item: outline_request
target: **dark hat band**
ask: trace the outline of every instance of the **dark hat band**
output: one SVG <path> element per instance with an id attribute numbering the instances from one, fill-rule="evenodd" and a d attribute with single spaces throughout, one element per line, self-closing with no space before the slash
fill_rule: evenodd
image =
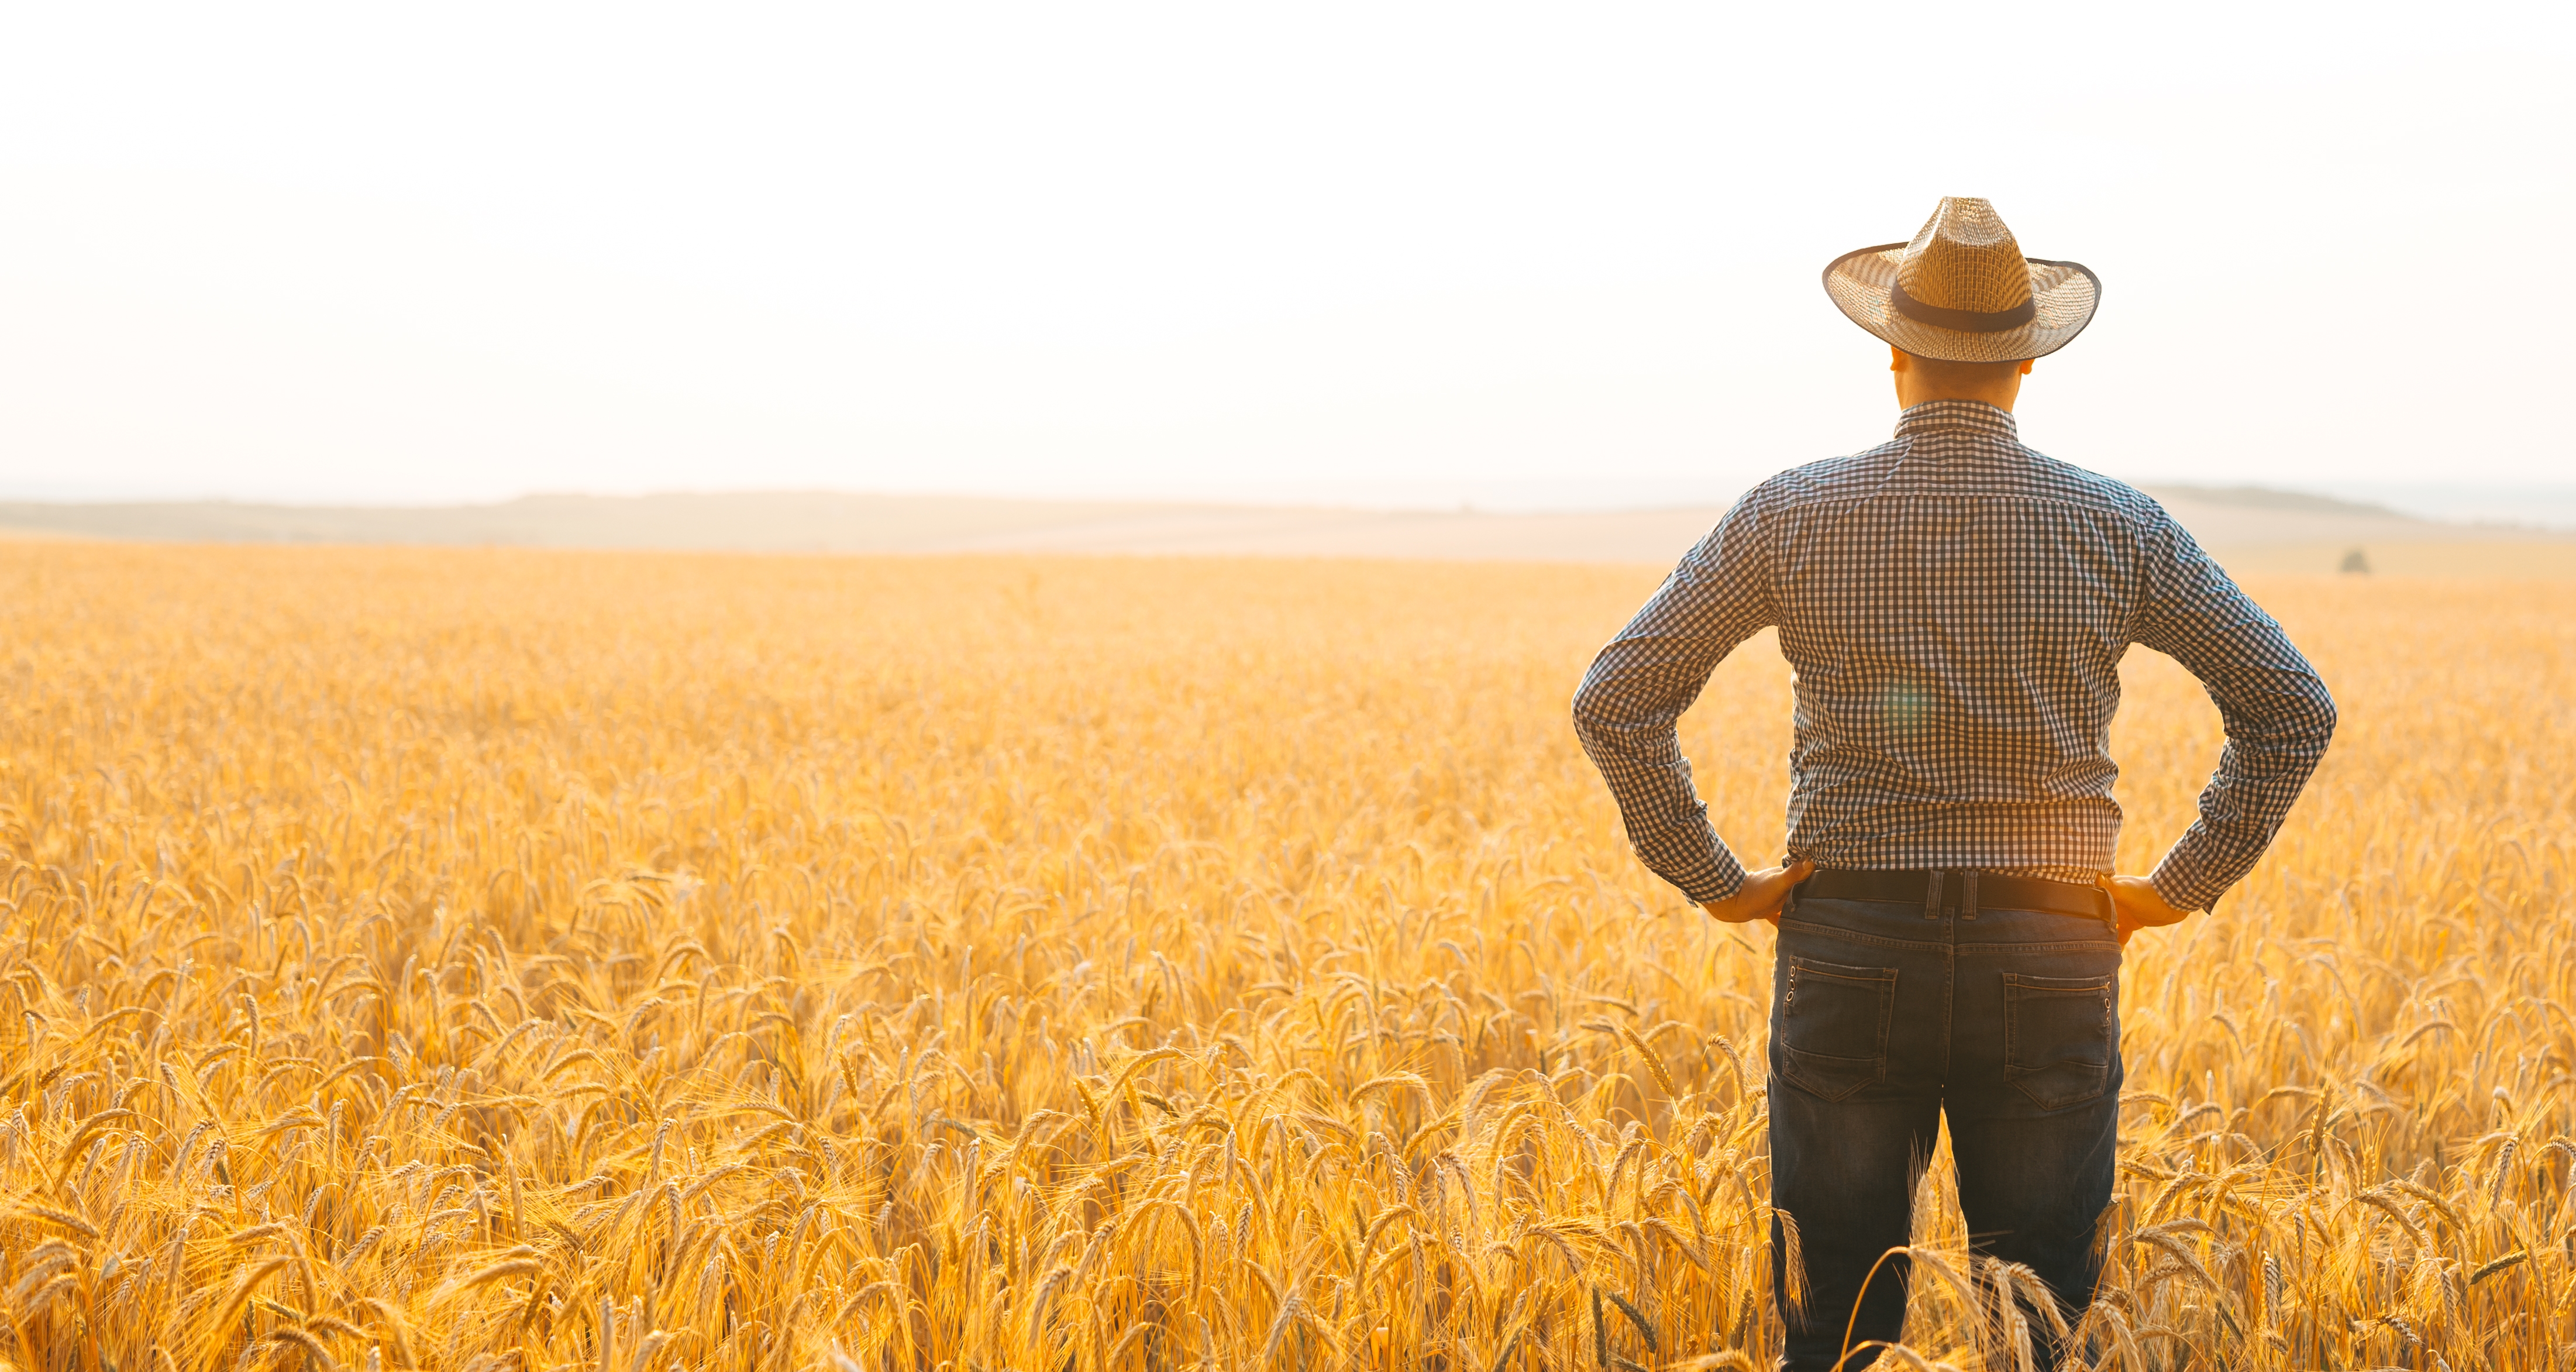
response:
<path id="1" fill-rule="evenodd" d="M 2032 322 L 2036 316 L 2036 298 L 2027 298 L 2014 308 L 1992 312 L 1967 311 L 1930 305 L 1911 297 L 1899 283 L 1892 283 L 1889 305 L 1900 314 L 1921 323 L 1967 333 L 1992 333 L 2013 329 Z"/>

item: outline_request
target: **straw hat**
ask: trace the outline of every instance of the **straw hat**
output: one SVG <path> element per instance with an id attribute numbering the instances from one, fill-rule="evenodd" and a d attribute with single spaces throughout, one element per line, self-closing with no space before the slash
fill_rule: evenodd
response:
<path id="1" fill-rule="evenodd" d="M 2091 270 L 2077 263 L 2024 258 L 2008 228 L 1984 198 L 1945 197 L 1912 241 L 1860 249 L 1837 258 L 1823 270 L 1824 287 L 1843 313 L 1875 336 L 1919 357 L 1966 362 L 2016 361 L 2046 355 L 2064 346 L 2086 327 L 2098 306 L 2101 285 Z"/>

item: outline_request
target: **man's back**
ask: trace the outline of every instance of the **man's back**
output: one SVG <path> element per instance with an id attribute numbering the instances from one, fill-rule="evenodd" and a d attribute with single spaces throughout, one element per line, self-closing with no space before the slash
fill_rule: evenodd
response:
<path id="1" fill-rule="evenodd" d="M 2277 721 L 2285 704 L 2304 717 L 2231 754 L 2215 785 L 2224 806 L 2178 844 L 2157 882 L 2179 906 L 2204 909 L 2258 857 L 2332 731 L 2332 705 L 2322 685 L 2272 621 L 2240 593 L 2157 504 L 2127 486 L 2024 448 L 2009 413 L 1975 400 L 1936 400 L 1905 411 L 1893 441 L 1859 454 L 1791 469 L 1751 491 L 1598 658 L 1577 696 L 1577 727 L 1620 801 L 1641 858 L 1701 901 L 1729 894 L 1739 871 L 1707 828 L 1668 730 L 1724 654 L 1760 628 L 1775 626 L 1797 680 L 1789 852 L 1828 868 L 1978 868 L 2089 883 L 2110 868 L 2120 824 L 2107 732 L 2119 699 L 2118 662 L 2133 642 L 2171 653 L 2202 678 L 2233 724 L 2252 711 Z"/>

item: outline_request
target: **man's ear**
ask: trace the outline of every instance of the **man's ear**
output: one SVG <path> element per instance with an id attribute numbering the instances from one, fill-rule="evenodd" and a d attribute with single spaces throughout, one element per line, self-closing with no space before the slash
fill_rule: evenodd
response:
<path id="1" fill-rule="evenodd" d="M 2031 374 L 2036 358 L 2022 360 L 2018 367 L 2019 374 L 2026 376 Z"/>
<path id="2" fill-rule="evenodd" d="M 1902 349 L 1891 345 L 1891 372 L 1903 372 L 1908 370 L 1909 357 Z"/>

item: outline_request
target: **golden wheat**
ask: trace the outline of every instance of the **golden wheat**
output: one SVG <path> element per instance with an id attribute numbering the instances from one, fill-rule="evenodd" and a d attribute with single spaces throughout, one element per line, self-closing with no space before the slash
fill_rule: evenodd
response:
<path id="1" fill-rule="evenodd" d="M 832 1367 L 930 1369 L 1762 1367 L 1772 1355 L 1762 1089 L 1769 932 L 1714 927 L 1636 866 L 1564 716 L 1581 665 L 1655 580 L 1653 570 L 1259 562 L 797 559 L 0 544 L 0 1310 L 0 1359 L 50 1369 Z M 2131 1089 L 2119 1234 L 2090 1331 L 2105 1367 L 2569 1366 L 2576 1328 L 2574 873 L 2576 588 L 2345 580 L 2257 585 L 2339 692 L 2344 733 L 2269 860 L 2215 917 L 2133 943 L 2124 999 Z M 1766 639 L 1736 655 L 1684 729 L 1721 830 L 1750 855 L 1780 844 L 1788 677 Z M 2219 744 L 2214 713 L 2178 669 L 2139 653 L 2119 734 L 2133 871 L 2178 829 Z M 2013 1366 L 2016 1274 L 1976 1262 L 1934 1171 L 1906 1365 Z"/>

